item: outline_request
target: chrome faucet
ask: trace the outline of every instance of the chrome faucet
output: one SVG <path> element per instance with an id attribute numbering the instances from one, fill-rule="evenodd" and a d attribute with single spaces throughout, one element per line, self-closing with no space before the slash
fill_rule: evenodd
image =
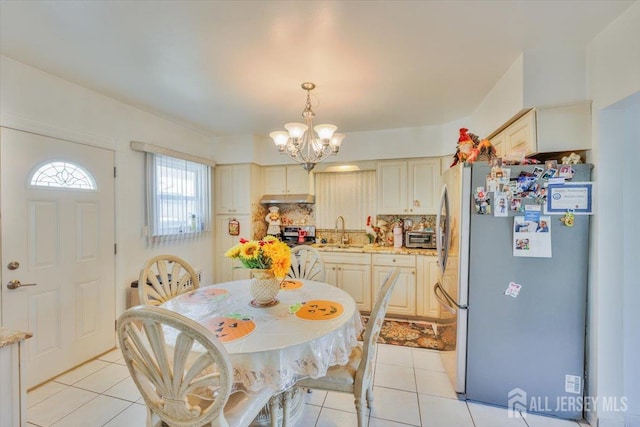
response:
<path id="1" fill-rule="evenodd" d="M 339 220 L 342 220 L 342 234 L 340 239 L 340 243 L 342 244 L 346 244 L 348 243 L 348 239 L 345 232 L 345 221 L 343 216 L 338 216 L 336 220 L 335 227 L 335 231 L 337 235 L 338 231 L 338 224 Z"/>

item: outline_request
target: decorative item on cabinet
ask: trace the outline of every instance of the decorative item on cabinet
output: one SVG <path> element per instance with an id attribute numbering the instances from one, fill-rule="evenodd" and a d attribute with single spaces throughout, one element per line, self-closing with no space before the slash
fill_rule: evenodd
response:
<path id="1" fill-rule="evenodd" d="M 235 218 L 230 218 L 228 224 L 228 234 L 232 236 L 238 236 L 240 233 L 240 225 L 239 221 Z"/>

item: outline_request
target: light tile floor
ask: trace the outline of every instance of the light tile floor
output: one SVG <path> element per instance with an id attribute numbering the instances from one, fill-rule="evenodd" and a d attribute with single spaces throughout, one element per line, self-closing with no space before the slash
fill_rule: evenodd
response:
<path id="1" fill-rule="evenodd" d="M 589 426 L 581 423 L 528 414 L 523 418 L 509 418 L 506 409 L 458 400 L 448 380 L 436 351 L 379 344 L 374 383 L 374 407 L 369 416 L 369 427 L 572 427 Z M 27 398 L 28 404 L 27 415 L 29 426 L 110 427 L 133 427 L 145 425 L 146 409 L 139 393 L 129 375 L 120 352 L 116 349 L 29 392 Z M 315 391 L 305 395 L 306 401 L 303 418 L 296 424 L 301 427 L 352 427 L 357 425 L 353 396 L 347 394 L 328 392 Z"/>

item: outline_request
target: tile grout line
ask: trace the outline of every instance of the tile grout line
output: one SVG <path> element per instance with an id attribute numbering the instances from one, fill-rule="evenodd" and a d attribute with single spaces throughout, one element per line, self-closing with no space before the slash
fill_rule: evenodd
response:
<path id="1" fill-rule="evenodd" d="M 123 413 L 133 405 L 136 403 L 134 402 L 128 406 L 126 407 L 116 414 L 105 423 L 101 425 L 103 427 L 110 423 L 112 421 Z"/>

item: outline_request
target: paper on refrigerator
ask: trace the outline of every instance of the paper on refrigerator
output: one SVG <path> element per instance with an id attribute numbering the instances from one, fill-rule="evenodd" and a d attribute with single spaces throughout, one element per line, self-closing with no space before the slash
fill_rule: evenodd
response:
<path id="1" fill-rule="evenodd" d="M 519 257 L 552 257 L 551 234 L 551 222 L 549 216 L 540 216 L 538 222 L 525 219 L 525 216 L 514 216 L 513 239 L 513 255 Z"/>

